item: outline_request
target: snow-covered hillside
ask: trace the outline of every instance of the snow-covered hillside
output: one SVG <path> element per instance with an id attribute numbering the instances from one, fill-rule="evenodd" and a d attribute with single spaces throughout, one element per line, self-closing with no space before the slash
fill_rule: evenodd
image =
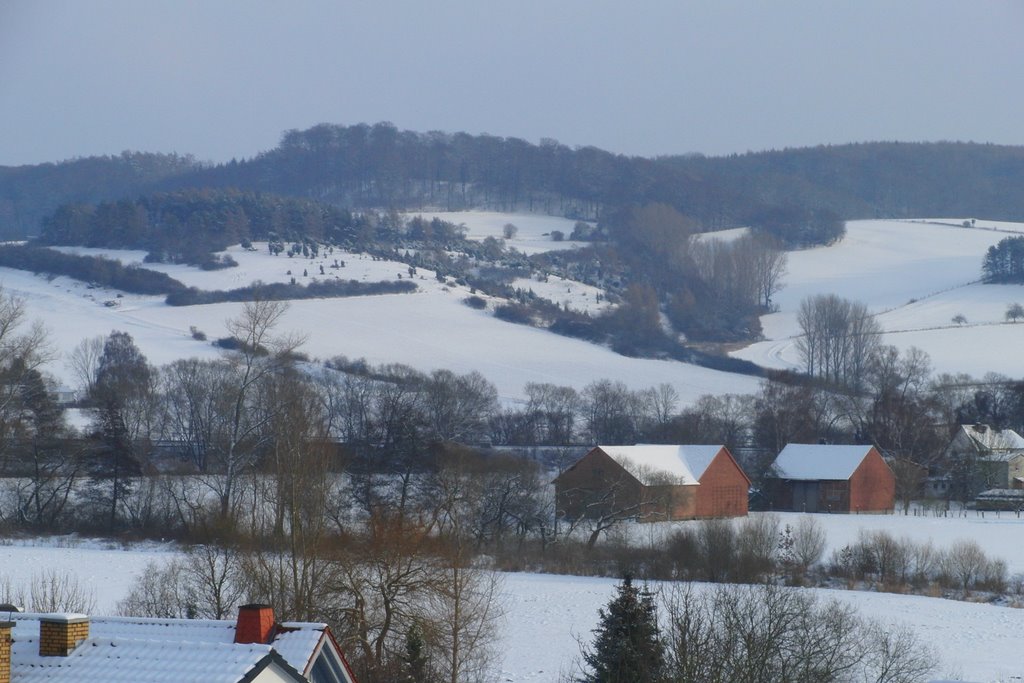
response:
<path id="1" fill-rule="evenodd" d="M 235 246 L 226 251 L 240 265 L 215 272 L 179 265 L 147 264 L 191 286 L 203 289 L 232 289 L 255 281 L 304 283 L 335 278 L 365 282 L 411 278 L 418 286 L 416 293 L 293 302 L 284 325 L 309 337 L 304 349 L 312 358 L 363 357 L 373 364 L 399 362 L 427 371 L 445 367 L 461 373 L 478 370 L 495 383 L 506 402 L 521 398 L 526 382 L 548 382 L 580 388 L 601 377 L 625 382 L 633 389 L 669 382 L 687 403 L 704 394 L 755 392 L 757 380 L 674 362 L 624 358 L 603 347 L 498 320 L 490 312 L 498 302 L 490 299 L 488 311 L 473 310 L 463 303 L 470 291 L 451 282 L 438 282 L 431 271 L 422 269 L 411 277 L 407 264 L 329 249 L 313 258 L 274 256 L 260 243 L 253 251 Z M 793 368 L 799 365 L 793 337 L 798 333 L 795 314 L 801 300 L 810 295 L 829 292 L 865 302 L 886 331 L 885 341 L 903 348 L 918 346 L 930 354 L 937 371 L 1024 375 L 1024 358 L 1015 352 L 1024 341 L 1024 325 L 1006 324 L 1004 314 L 1009 303 L 1024 302 L 1024 286 L 978 284 L 980 265 L 986 249 L 1024 225 L 978 221 L 973 228 L 961 227 L 962 218 L 939 221 L 858 221 L 849 223 L 847 236 L 836 245 L 790 253 L 785 288 L 775 298 L 781 310 L 762 318 L 766 339 L 734 354 L 770 367 Z M 87 336 L 105 335 L 115 329 L 128 331 L 153 363 L 161 364 L 183 356 L 215 356 L 213 346 L 191 339 L 193 326 L 212 339 L 225 335 L 224 322 L 239 313 L 238 303 L 168 308 L 160 298 L 122 294 L 63 278 L 44 278 L 21 271 L 0 268 L 0 283 L 27 301 L 29 317 L 41 320 L 51 332 L 51 342 L 59 357 Z M 465 224 L 470 237 L 500 236 L 506 222 L 519 229 L 510 246 L 536 250 L 579 246 L 550 240 L 551 230 L 571 231 L 573 221 L 545 216 L 468 212 L 453 214 L 428 214 Z M 574 309 L 596 312 L 608 306 L 599 289 L 552 276 L 517 280 L 512 284 Z M 103 254 L 126 263 L 142 263 L 144 252 L 74 249 L 78 253 Z M 58 357 L 47 369 L 69 384 L 71 376 Z M 959 326 L 951 320 L 961 314 L 968 320 Z"/>
<path id="2" fill-rule="evenodd" d="M 813 294 L 832 293 L 865 303 L 886 331 L 884 342 L 905 349 L 915 345 L 929 353 L 937 372 L 967 372 L 978 376 L 993 370 L 1013 376 L 1024 376 L 1024 358 L 1014 352 L 1024 341 L 1024 325 L 1006 324 L 1004 317 L 1008 303 L 1024 302 L 1024 286 L 979 284 L 982 259 L 989 246 L 1014 233 L 1024 233 L 1024 224 L 977 221 L 972 228 L 963 228 L 961 219 L 918 221 L 855 221 L 847 224 L 847 236 L 836 245 L 790 252 L 784 289 L 776 296 L 779 312 L 761 317 L 766 339 L 732 354 L 772 368 L 800 368 L 793 337 L 800 332 L 795 316 L 802 299 Z M 968 321 L 958 326 L 952 319 L 962 314 Z"/>
<path id="3" fill-rule="evenodd" d="M 446 368 L 462 374 L 476 370 L 496 384 L 503 401 L 519 400 L 527 382 L 544 382 L 581 388 L 598 379 L 620 380 L 635 390 L 668 382 L 676 388 L 683 402 L 692 402 L 703 394 L 752 392 L 757 388 L 756 379 L 676 362 L 626 358 L 600 346 L 496 319 L 491 310 L 497 302 L 490 299 L 489 310 L 474 310 L 463 303 L 472 291 L 452 282 L 438 282 L 433 271 L 421 269 L 412 277 L 406 264 L 331 249 L 313 258 L 274 256 L 259 243 L 253 251 L 234 246 L 226 252 L 239 266 L 210 272 L 183 265 L 145 264 L 188 285 L 206 290 L 239 288 L 254 281 L 303 283 L 336 278 L 372 282 L 412 278 L 418 288 L 415 293 L 294 301 L 281 328 L 307 336 L 302 350 L 312 358 L 327 359 L 338 355 L 365 359 L 372 364 L 403 363 L 424 371 Z M 226 335 L 225 321 L 239 314 L 242 304 L 229 303 L 169 308 L 160 297 L 121 294 L 61 277 L 51 279 L 12 269 L 0 269 L 0 281 L 7 290 L 25 299 L 29 317 L 43 322 L 50 332 L 50 342 L 59 357 L 46 368 L 69 385 L 75 381 L 59 356 L 65 355 L 83 339 L 120 330 L 129 332 L 152 363 L 163 364 L 187 356 L 213 357 L 218 351 L 208 343 L 194 340 L 189 329 L 196 328 L 212 340 Z M 608 304 L 598 301 L 599 289 L 550 276 L 546 282 L 525 279 L 515 285 L 580 310 L 598 311 Z M 106 256 L 126 264 L 142 264 L 144 252 L 74 248 L 65 251 Z M 538 230 L 537 223 L 522 221 L 521 231 Z"/>

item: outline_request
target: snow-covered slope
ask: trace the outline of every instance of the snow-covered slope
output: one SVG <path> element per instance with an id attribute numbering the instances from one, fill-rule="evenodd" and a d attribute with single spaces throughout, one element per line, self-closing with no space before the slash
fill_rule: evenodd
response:
<path id="1" fill-rule="evenodd" d="M 974 228 L 963 228 L 961 218 L 938 221 L 858 221 L 847 223 L 847 235 L 839 244 L 789 253 L 785 288 L 776 296 L 779 312 L 761 317 L 766 340 L 732 354 L 770 367 L 800 368 L 793 337 L 800 332 L 795 316 L 802 299 L 813 294 L 832 293 L 865 303 L 886 331 L 884 342 L 905 349 L 915 345 L 929 353 L 937 371 L 964 372 L 979 375 L 992 370 L 1016 376 L 1024 375 L 1024 358 L 1014 352 L 1024 341 L 1024 325 L 1005 324 L 1004 316 L 1008 303 L 1024 302 L 1024 286 L 980 285 L 981 265 L 986 249 L 1007 236 L 1024 231 L 1024 224 L 977 221 Z M 959 326 L 951 320 L 960 313 L 967 318 L 968 323 Z"/>
<path id="2" fill-rule="evenodd" d="M 508 402 L 521 398 L 526 382 L 547 382 L 581 388 L 598 379 L 620 380 L 636 390 L 666 382 L 672 384 L 686 403 L 704 394 L 755 391 L 756 379 L 676 362 L 626 358 L 598 345 L 495 319 L 489 310 L 474 310 L 465 305 L 468 288 L 436 281 L 434 272 L 420 269 L 412 278 L 419 288 L 416 293 L 293 301 L 281 327 L 307 336 L 303 351 L 313 358 L 326 359 L 339 355 L 367 359 L 371 364 L 402 362 L 424 371 L 445 368 L 461 373 L 477 370 L 497 385 L 501 397 Z M 11 269 L 0 269 L 0 281 L 6 289 L 25 299 L 30 319 L 40 319 L 50 331 L 50 342 L 58 355 L 66 354 L 84 338 L 122 330 L 130 333 L 152 363 L 161 364 L 186 356 L 213 357 L 217 352 L 210 344 L 193 340 L 189 329 L 196 328 L 212 340 L 226 335 L 225 321 L 238 315 L 242 306 L 234 303 L 180 307 L 165 306 L 162 297 L 123 295 L 62 277 L 50 279 Z M 411 278 L 406 264 L 334 250 L 309 258 L 271 255 L 262 244 L 252 252 L 235 246 L 226 252 L 239 263 L 238 267 L 209 272 L 182 265 L 146 265 L 200 289 L 232 289 L 255 281 L 304 283 L 334 278 L 370 282 Z M 604 305 L 597 302 L 598 289 L 550 277 L 547 283 L 523 281 L 523 287 L 548 288 L 556 303 L 568 300 L 573 307 L 595 311 Z M 126 263 L 141 263 L 144 252 L 74 249 L 78 253 L 101 254 Z M 74 380 L 60 358 L 47 367 L 68 385 Z"/>

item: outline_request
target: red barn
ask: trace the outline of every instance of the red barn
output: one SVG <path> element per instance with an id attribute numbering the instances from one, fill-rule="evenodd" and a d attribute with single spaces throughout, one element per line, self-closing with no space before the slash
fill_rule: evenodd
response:
<path id="1" fill-rule="evenodd" d="M 788 444 L 777 457 L 770 472 L 767 484 L 774 509 L 813 512 L 891 512 L 894 506 L 895 490 L 895 478 L 893 472 L 873 446 Z"/>
<path id="2" fill-rule="evenodd" d="M 555 479 L 558 513 L 571 517 L 618 514 L 624 517 L 635 517 L 643 521 L 657 521 L 746 515 L 750 481 L 726 447 L 721 445 L 638 445 L 634 446 L 597 446 Z"/>

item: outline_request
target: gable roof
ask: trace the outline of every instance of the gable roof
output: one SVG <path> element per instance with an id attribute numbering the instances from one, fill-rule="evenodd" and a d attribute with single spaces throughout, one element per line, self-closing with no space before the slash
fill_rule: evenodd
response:
<path id="1" fill-rule="evenodd" d="M 718 453 L 725 447 L 721 445 L 656 445 L 644 444 L 631 446 L 598 446 L 599 449 L 611 457 L 630 473 L 645 485 L 672 483 L 686 485 L 696 485 Z"/>
<path id="2" fill-rule="evenodd" d="M 874 446 L 868 445 L 830 445 L 808 444 L 788 444 L 779 454 L 772 465 L 777 478 L 793 480 L 849 480 Z"/>
<path id="3" fill-rule="evenodd" d="M 960 425 L 958 436 L 965 440 L 981 454 L 996 454 L 1009 451 L 1024 451 L 1024 438 L 1012 429 L 998 430 L 983 424 Z"/>
<path id="4" fill-rule="evenodd" d="M 89 638 L 66 657 L 40 657 L 39 652 L 39 618 L 50 615 L 14 612 L 8 616 L 15 625 L 12 631 L 12 683 L 33 683 L 45 681 L 108 682 L 115 683 L 132 681 L 198 683 L 234 683 L 251 680 L 265 669 L 272 668 L 297 681 L 304 681 L 316 655 L 332 641 L 326 624 L 311 622 L 285 622 L 280 624 L 271 643 L 238 644 L 234 642 L 236 621 L 232 620 L 170 619 L 123 617 L 91 617 Z M 346 676 L 355 681 L 343 656 L 337 651 Z"/>

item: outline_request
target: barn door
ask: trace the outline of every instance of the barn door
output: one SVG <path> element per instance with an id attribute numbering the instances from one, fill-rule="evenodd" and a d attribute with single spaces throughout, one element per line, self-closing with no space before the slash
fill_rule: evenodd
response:
<path id="1" fill-rule="evenodd" d="M 819 482 L 813 481 L 799 481 L 793 483 L 793 496 L 794 510 L 800 512 L 806 512 L 810 513 L 818 511 L 819 489 Z"/>

